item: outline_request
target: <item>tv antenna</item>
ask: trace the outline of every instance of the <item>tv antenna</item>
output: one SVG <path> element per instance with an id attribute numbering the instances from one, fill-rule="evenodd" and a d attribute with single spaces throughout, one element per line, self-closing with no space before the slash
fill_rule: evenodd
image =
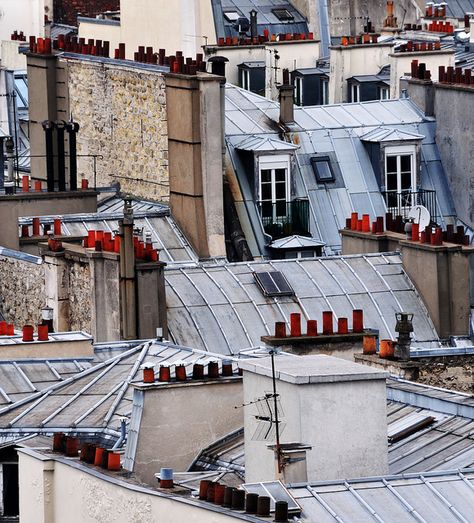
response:
<path id="1" fill-rule="evenodd" d="M 238 408 L 256 405 L 257 413 L 253 416 L 257 421 L 257 427 L 252 437 L 252 440 L 266 441 L 275 437 L 275 451 L 278 467 L 278 472 L 282 473 L 283 465 L 280 440 L 281 435 L 286 425 L 282 421 L 283 410 L 281 405 L 280 396 L 277 392 L 276 383 L 275 363 L 274 358 L 278 351 L 272 348 L 269 352 L 271 359 L 272 381 L 272 392 L 265 392 L 264 396 L 256 398 L 254 400 L 235 407 Z"/>
<path id="2" fill-rule="evenodd" d="M 429 212 L 427 208 L 422 205 L 417 205 L 413 206 L 410 210 L 408 214 L 408 219 L 411 219 L 415 223 L 419 224 L 419 230 L 422 231 L 427 227 L 428 227 L 431 222 L 431 217 Z"/>

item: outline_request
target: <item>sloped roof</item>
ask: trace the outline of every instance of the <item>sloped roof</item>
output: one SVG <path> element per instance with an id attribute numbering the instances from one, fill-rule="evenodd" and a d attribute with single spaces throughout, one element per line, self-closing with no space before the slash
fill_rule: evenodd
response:
<path id="1" fill-rule="evenodd" d="M 363 309 L 365 326 L 379 330 L 382 338 L 395 338 L 395 312 L 408 310 L 414 313 L 414 338 L 421 343 L 438 338 L 436 331 L 420 298 L 403 269 L 400 255 L 396 253 L 308 259 L 243 263 L 207 266 L 170 268 L 165 272 L 167 289 L 168 325 L 172 339 L 180 344 L 223 354 L 234 354 L 245 348 L 261 346 L 260 337 L 274 332 L 274 323 L 280 321 L 289 322 L 289 313 L 300 312 L 303 318 L 321 320 L 323 310 L 332 310 L 337 321 L 338 317 L 352 317 L 352 309 Z M 281 271 L 295 292 L 295 296 L 277 297 L 264 297 L 256 283 L 252 273 L 264 271 Z"/>
<path id="2" fill-rule="evenodd" d="M 422 140 L 426 136 L 416 133 L 409 132 L 398 129 L 385 128 L 381 127 L 373 130 L 360 136 L 361 141 L 378 143 L 400 141 L 407 141 Z"/>
<path id="3" fill-rule="evenodd" d="M 235 145 L 235 148 L 239 150 L 258 152 L 286 151 L 290 151 L 298 149 L 298 146 L 294 144 L 280 140 L 253 135 L 246 138 L 241 142 Z"/>
<path id="4" fill-rule="evenodd" d="M 322 242 L 313 238 L 296 235 L 285 237 L 278 240 L 273 241 L 270 245 L 273 249 L 296 249 L 316 247 L 321 247 L 325 245 L 324 242 Z"/>
<path id="5" fill-rule="evenodd" d="M 215 357 L 220 361 L 221 355 L 214 354 L 166 343 L 160 343 L 152 340 L 120 352 L 110 359 L 59 380 L 52 380 L 50 385 L 37 392 L 30 391 L 26 397 L 15 396 L 12 403 L 0 406 L 0 437 L 5 441 L 17 439 L 19 435 L 36 434 L 50 434 L 56 432 L 86 433 L 116 441 L 120 435 L 120 416 L 130 416 L 132 408 L 132 381 L 141 381 L 140 366 L 145 363 L 159 364 L 165 362 L 171 364 L 176 361 L 185 361 L 188 373 L 195 362 L 207 360 L 211 357 Z"/>
<path id="6" fill-rule="evenodd" d="M 448 0 L 446 7 L 446 13 L 448 18 L 452 17 L 460 19 L 464 19 L 464 15 L 469 12 L 474 12 L 474 0 Z"/>
<path id="7" fill-rule="evenodd" d="M 366 522 L 379 521 L 405 523 L 416 521 L 449 523 L 463 521 L 471 521 L 474 510 L 474 468 L 440 473 L 379 477 L 354 480 L 353 479 L 321 482 L 290 488 L 289 492 L 302 508 L 301 522 L 323 523 L 335 521 L 356 522 Z"/>
<path id="8" fill-rule="evenodd" d="M 381 128 L 422 137 L 419 180 L 423 190 L 436 190 L 437 208 L 441 224 L 455 216 L 454 204 L 435 140 L 436 122 L 424 116 L 415 104 L 408 99 L 404 99 L 309 107 L 294 107 L 295 122 L 290 131 L 283 135 L 279 125 L 279 104 L 234 86 L 226 85 L 226 142 L 229 161 L 232 168 L 228 170 L 228 175 L 235 174 L 243 198 L 235 204 L 253 256 L 268 255 L 268 239 L 264 233 L 254 193 L 253 176 L 236 147 L 247 135 L 252 135 L 286 141 L 298 145 L 291 168 L 293 198 L 309 198 L 309 224 L 312 237 L 325 242 L 325 254 L 338 254 L 341 250 L 341 240 L 339 230 L 345 226 L 345 221 L 352 211 L 368 214 L 373 218 L 385 215 L 386 205 L 380 191 L 384 183 L 379 172 L 373 167 L 367 146 L 362 141 L 360 136 Z M 333 182 L 318 183 L 311 165 L 311 158 L 318 155 L 328 156 L 335 178 Z"/>

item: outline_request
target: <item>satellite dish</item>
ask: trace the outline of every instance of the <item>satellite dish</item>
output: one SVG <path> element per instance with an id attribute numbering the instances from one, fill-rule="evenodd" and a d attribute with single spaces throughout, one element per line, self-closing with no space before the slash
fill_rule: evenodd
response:
<path id="1" fill-rule="evenodd" d="M 422 231 L 429 225 L 431 221 L 431 217 L 429 212 L 427 208 L 422 205 L 414 205 L 410 210 L 408 214 L 408 218 L 419 225 L 419 230 Z"/>

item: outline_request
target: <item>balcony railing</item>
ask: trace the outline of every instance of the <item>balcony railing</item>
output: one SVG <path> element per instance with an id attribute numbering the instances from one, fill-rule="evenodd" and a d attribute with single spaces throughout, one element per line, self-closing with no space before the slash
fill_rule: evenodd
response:
<path id="1" fill-rule="evenodd" d="M 382 195 L 386 203 L 387 211 L 392 213 L 394 217 L 397 216 L 401 216 L 406 221 L 411 208 L 416 205 L 422 205 L 428 209 L 433 223 L 438 221 L 436 198 L 436 190 L 419 190 L 414 192 L 408 191 L 403 191 L 399 192 L 395 191 L 382 191 Z"/>
<path id="2" fill-rule="evenodd" d="M 258 202 L 259 210 L 265 232 L 271 236 L 274 240 L 292 235 L 296 235 L 309 236 L 309 201 L 306 199 L 296 199 L 289 202 L 279 202 L 275 203 L 267 202 Z"/>

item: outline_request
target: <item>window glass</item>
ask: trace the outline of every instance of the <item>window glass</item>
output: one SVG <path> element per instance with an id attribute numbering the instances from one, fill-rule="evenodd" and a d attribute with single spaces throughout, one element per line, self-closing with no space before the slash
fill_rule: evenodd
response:
<path id="1" fill-rule="evenodd" d="M 322 183 L 334 181 L 335 177 L 331 167 L 330 162 L 328 157 L 312 157 L 311 162 L 312 168 L 318 182 Z"/>
<path id="2" fill-rule="evenodd" d="M 265 182 L 271 182 L 271 173 L 272 171 L 268 169 L 264 169 L 262 170 L 261 171 L 261 177 L 262 183 Z"/>
<path id="3" fill-rule="evenodd" d="M 276 184 L 275 189 L 276 195 L 275 195 L 277 200 L 282 200 L 280 199 L 286 200 L 286 184 L 283 182 L 282 184 L 281 182 Z"/>
<path id="4" fill-rule="evenodd" d="M 388 156 L 387 159 L 387 173 L 396 173 L 397 171 L 397 157 L 395 156 Z"/>
<path id="5" fill-rule="evenodd" d="M 285 182 L 286 180 L 286 169 L 276 169 L 275 172 L 275 177 L 276 181 L 280 182 L 281 181 Z"/>
<path id="6" fill-rule="evenodd" d="M 404 172 L 411 172 L 411 155 L 402 155 L 401 157 L 400 155 L 401 171 Z"/>

